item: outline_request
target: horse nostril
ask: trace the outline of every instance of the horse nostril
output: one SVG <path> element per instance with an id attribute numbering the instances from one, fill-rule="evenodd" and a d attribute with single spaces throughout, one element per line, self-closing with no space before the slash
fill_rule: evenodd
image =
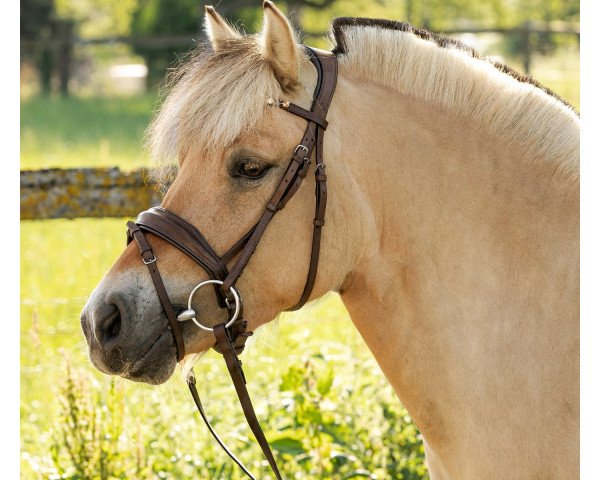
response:
<path id="1" fill-rule="evenodd" d="M 109 320 L 106 325 L 106 333 L 111 337 L 117 337 L 120 332 L 122 322 L 120 313 L 117 309 L 117 311 Z"/>
<path id="2" fill-rule="evenodd" d="M 96 336 L 100 343 L 106 343 L 116 338 L 120 334 L 122 323 L 122 318 L 119 309 L 113 304 L 106 305 L 108 311 L 104 313 L 103 318 L 99 320 L 96 326 Z"/>

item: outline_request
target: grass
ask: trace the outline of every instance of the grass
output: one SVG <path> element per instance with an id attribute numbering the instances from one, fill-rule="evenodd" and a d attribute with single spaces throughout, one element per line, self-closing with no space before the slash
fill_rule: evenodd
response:
<path id="1" fill-rule="evenodd" d="M 142 148 L 143 133 L 148 123 L 154 107 L 155 97 L 149 94 L 141 97 L 107 98 L 54 98 L 32 97 L 21 101 L 21 169 L 33 169 L 57 167 L 108 167 L 117 165 L 124 169 L 132 169 L 144 166 L 145 159 Z"/>
<path id="2" fill-rule="evenodd" d="M 579 111 L 580 107 L 580 58 L 578 48 L 574 46 L 557 51 L 556 55 L 546 56 L 534 56 L 531 75 L 543 85 L 550 89 L 563 98 Z"/>
<path id="3" fill-rule="evenodd" d="M 64 375 L 65 367 L 58 352 L 62 348 L 70 355 L 75 365 L 85 366 L 83 338 L 79 331 L 78 315 L 86 297 L 117 253 L 119 242 L 114 241 L 118 231 L 122 232 L 121 222 L 112 220 L 101 220 L 21 222 L 21 440 L 24 457 L 36 460 L 25 461 L 22 467 L 23 478 L 47 478 L 41 473 L 35 471 L 35 465 L 44 465 L 50 458 L 44 458 L 47 454 L 54 419 L 60 414 L 56 388 Z M 95 233 L 95 240 L 84 245 L 82 228 Z"/>

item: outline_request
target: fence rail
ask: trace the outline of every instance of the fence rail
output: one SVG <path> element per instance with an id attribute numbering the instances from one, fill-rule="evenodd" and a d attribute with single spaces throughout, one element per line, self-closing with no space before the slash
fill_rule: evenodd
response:
<path id="1" fill-rule="evenodd" d="M 102 217 L 131 217 L 143 210 L 160 203 L 160 195 L 157 188 L 149 179 L 148 171 L 144 169 L 128 172 L 124 172 L 116 168 L 53 169 L 21 171 L 20 178 L 20 208 L 22 220 L 61 218 Z"/>

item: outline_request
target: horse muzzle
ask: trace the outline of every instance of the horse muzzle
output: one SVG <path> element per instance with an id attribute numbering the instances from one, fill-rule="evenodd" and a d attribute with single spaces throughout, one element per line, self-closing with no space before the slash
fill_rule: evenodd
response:
<path id="1" fill-rule="evenodd" d="M 88 346 L 90 360 L 97 369 L 107 374 L 118 375 L 131 380 L 153 384 L 164 383 L 172 374 L 176 366 L 175 354 L 176 350 L 174 341 L 163 312 L 159 310 L 160 306 L 156 304 L 157 312 L 153 315 L 146 310 L 143 316 L 152 315 L 153 319 L 149 320 L 133 314 L 120 299 L 111 299 L 111 301 L 102 301 L 93 295 L 84 308 L 80 318 L 81 324 Z M 140 322 L 144 322 L 145 328 L 139 329 Z"/>

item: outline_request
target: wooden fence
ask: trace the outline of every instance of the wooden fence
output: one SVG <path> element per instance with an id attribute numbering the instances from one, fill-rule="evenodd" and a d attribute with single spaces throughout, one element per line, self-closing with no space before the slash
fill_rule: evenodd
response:
<path id="1" fill-rule="evenodd" d="M 161 196 L 156 185 L 150 180 L 147 169 L 137 170 L 130 172 L 123 172 L 116 168 L 82 168 L 78 169 L 55 169 L 20 171 L 20 208 L 22 220 L 60 218 L 98 217 L 134 217 L 141 211 L 159 204 Z"/>

